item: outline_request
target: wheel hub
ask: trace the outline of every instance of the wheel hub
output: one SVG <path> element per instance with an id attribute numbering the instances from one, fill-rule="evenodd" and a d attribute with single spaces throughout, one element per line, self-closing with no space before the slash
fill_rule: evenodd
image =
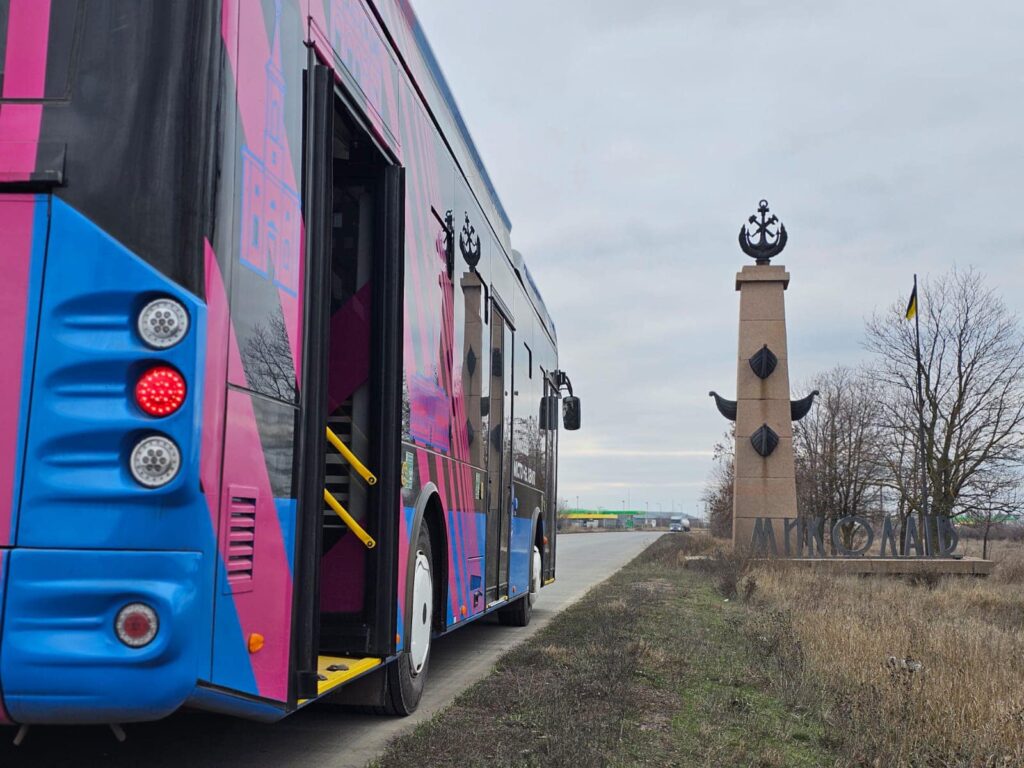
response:
<path id="1" fill-rule="evenodd" d="M 531 606 L 535 603 L 539 595 L 539 591 L 541 587 L 541 572 L 542 564 L 541 555 L 538 547 L 534 546 L 530 583 L 530 589 L 528 599 Z"/>
<path id="2" fill-rule="evenodd" d="M 433 596 L 431 565 L 425 554 L 421 551 L 417 555 L 414 572 L 412 619 L 409 650 L 412 672 L 414 676 L 421 672 L 426 662 L 429 650 L 432 620 Z"/>

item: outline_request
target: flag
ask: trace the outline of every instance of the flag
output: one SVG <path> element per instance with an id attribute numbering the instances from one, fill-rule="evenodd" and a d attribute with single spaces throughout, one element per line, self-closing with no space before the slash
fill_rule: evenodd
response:
<path id="1" fill-rule="evenodd" d="M 916 279 L 905 313 L 905 318 L 909 320 L 914 318 L 917 313 L 917 290 Z"/>

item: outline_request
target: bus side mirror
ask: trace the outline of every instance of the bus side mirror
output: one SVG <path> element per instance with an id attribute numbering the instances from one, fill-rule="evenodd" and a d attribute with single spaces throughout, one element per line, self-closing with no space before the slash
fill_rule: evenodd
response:
<path id="1" fill-rule="evenodd" d="M 571 431 L 580 429 L 581 417 L 580 401 L 578 397 L 572 396 L 567 396 L 562 400 L 563 406 L 563 424 L 565 429 Z"/>
<path id="2" fill-rule="evenodd" d="M 550 431 L 557 430 L 558 424 L 558 397 L 549 395 L 542 397 L 540 405 L 539 422 L 540 429 Z"/>

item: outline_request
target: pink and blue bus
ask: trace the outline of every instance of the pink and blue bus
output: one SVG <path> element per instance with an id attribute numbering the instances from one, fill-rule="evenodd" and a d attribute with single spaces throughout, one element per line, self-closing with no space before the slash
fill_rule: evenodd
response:
<path id="1" fill-rule="evenodd" d="M 326 695 L 398 715 L 415 709 L 427 677 L 432 640 L 492 612 L 505 624 L 525 625 L 540 587 L 554 579 L 558 430 L 579 428 L 579 402 L 558 362 L 555 327 L 522 257 L 511 247 L 509 222 L 407 0 L 0 0 L 0 355 L 0 717 L 7 723 L 115 723 L 159 719 L 185 706 L 272 721 Z"/>

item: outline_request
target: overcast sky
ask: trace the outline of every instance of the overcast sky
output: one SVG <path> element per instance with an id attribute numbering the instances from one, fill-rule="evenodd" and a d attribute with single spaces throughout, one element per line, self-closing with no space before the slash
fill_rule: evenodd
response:
<path id="1" fill-rule="evenodd" d="M 416 9 L 511 220 L 513 246 L 523 252 L 557 325 L 561 360 L 583 402 L 583 430 L 561 434 L 560 497 L 589 506 L 677 509 L 693 515 L 711 465 L 711 449 L 727 427 L 706 392 L 734 397 L 738 298 L 733 274 L 749 260 L 737 249 L 737 230 L 764 196 L 787 226 L 790 241 L 781 259 L 793 276 L 786 298 L 793 397 L 805 395 L 801 384 L 821 369 L 866 358 L 861 346 L 864 317 L 908 295 L 914 272 L 936 274 L 956 264 L 981 268 L 1016 312 L 1023 310 L 1024 172 L 1024 2 L 848 0 L 634 0 L 413 0 Z"/>

